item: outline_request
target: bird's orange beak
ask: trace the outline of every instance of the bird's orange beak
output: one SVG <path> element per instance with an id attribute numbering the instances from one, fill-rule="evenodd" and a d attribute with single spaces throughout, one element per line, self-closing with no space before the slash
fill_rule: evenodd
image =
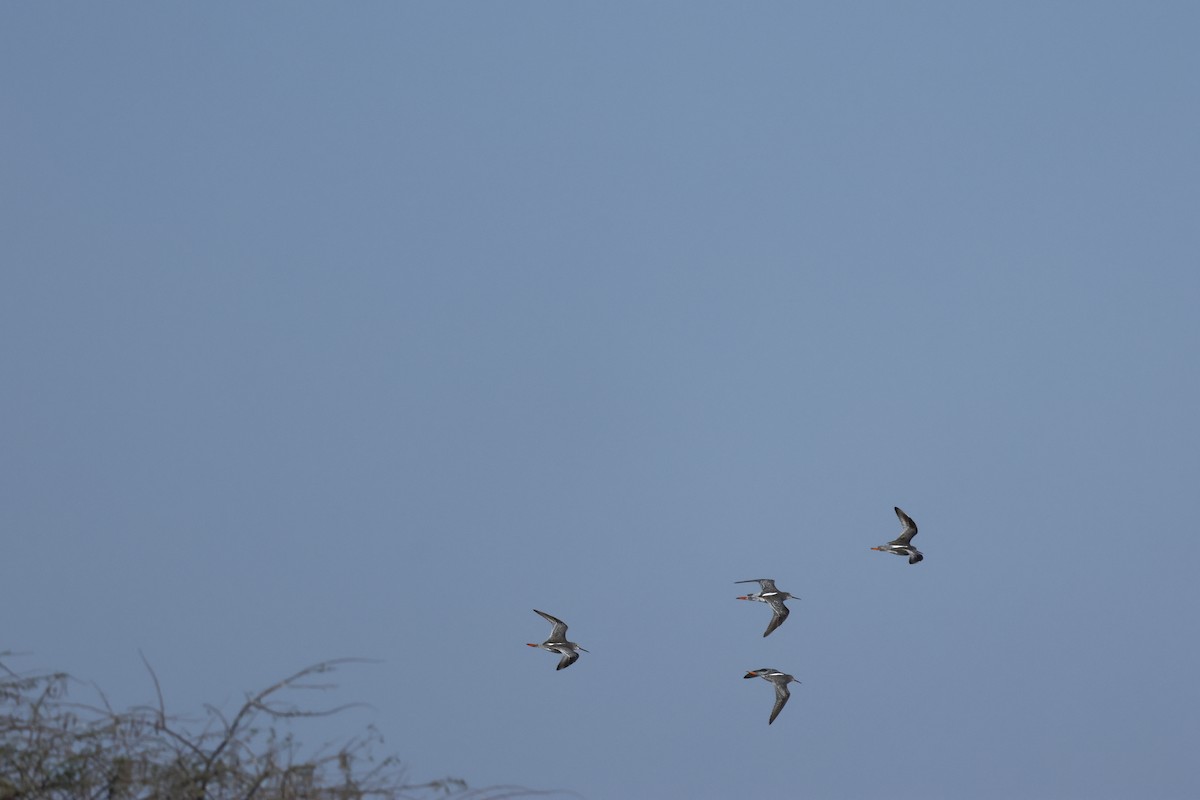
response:
<path id="1" fill-rule="evenodd" d="M 735 599 L 742 600 L 747 600 L 750 599 L 746 596 L 739 596 Z"/>
<path id="2" fill-rule="evenodd" d="M 538 647 L 538 645 L 533 643 L 525 643 L 530 647 Z"/>
<path id="3" fill-rule="evenodd" d="M 749 671 L 744 677 L 744 678 L 748 678 L 757 677 L 758 673 L 755 671 Z"/>

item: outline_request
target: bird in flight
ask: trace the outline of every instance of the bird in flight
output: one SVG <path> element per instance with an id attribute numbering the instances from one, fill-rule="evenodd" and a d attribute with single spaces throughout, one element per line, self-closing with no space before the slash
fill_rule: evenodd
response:
<path id="1" fill-rule="evenodd" d="M 566 636 L 567 628 L 566 623 L 547 613 L 534 609 L 536 613 L 553 625 L 549 638 L 540 644 L 527 642 L 527 646 L 544 649 L 548 651 L 560 654 L 562 656 L 555 670 L 562 670 L 574 663 L 579 657 L 579 651 L 590 652 L 575 643 L 567 640 Z"/>
<path id="2" fill-rule="evenodd" d="M 751 670 L 744 675 L 745 679 L 759 677 L 773 684 L 776 692 L 776 700 L 771 713 L 768 724 L 773 723 L 791 696 L 787 685 L 791 682 L 801 683 L 792 676 L 772 668 L 761 668 L 756 670 Z"/>
<path id="3" fill-rule="evenodd" d="M 755 601 L 766 603 L 772 608 L 773 616 L 763 635 L 764 638 L 769 635 L 783 623 L 789 615 L 789 611 L 783 600 L 792 599 L 801 599 L 789 593 L 780 591 L 775 586 L 774 579 L 761 578 L 734 582 L 736 583 L 760 583 L 760 592 L 740 596 L 736 599 Z"/>
<path id="4" fill-rule="evenodd" d="M 908 556 L 909 564 L 915 564 L 923 560 L 923 554 L 912 545 L 911 541 L 918 531 L 915 522 L 899 508 L 895 507 L 895 512 L 903 527 L 901 535 L 887 544 L 870 548 L 874 550 L 881 551 L 903 556 Z"/>

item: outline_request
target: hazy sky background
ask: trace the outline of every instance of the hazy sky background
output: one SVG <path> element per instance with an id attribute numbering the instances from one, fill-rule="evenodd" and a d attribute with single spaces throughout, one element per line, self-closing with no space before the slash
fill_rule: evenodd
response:
<path id="1" fill-rule="evenodd" d="M 315 744 L 376 723 L 413 775 L 575 790 L 587 798 L 1195 798 L 1200 792 L 1195 502 L 1200 481 L 1200 7 L 1193 3 L 1005 2 L 0 4 L 0 638 L 11 667 L 62 669 L 101 686 L 117 706 L 154 699 L 138 650 L 156 667 L 170 708 L 196 714 L 324 658 L 363 655 L 383 663 L 342 670 L 330 701 L 370 702 L 306 735 Z M 764 641 L 767 607 L 736 602 L 736 580 L 768 576 L 801 598 L 784 627 Z M 550 632 L 533 607 L 562 617 L 589 654 L 561 673 L 552 655 L 524 647 Z M 868 550 L 899 533 L 894 504 L 918 521 L 923 564 Z M 803 680 L 774 726 L 771 687 L 742 673 L 768 665 Z"/>

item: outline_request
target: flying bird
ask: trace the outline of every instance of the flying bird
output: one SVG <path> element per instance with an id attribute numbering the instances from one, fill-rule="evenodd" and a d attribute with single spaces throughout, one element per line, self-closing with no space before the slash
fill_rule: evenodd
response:
<path id="1" fill-rule="evenodd" d="M 776 700 L 771 713 L 768 724 L 773 723 L 791 696 L 787 685 L 791 682 L 801 683 L 792 676 L 772 668 L 761 668 L 756 670 L 751 670 L 744 675 L 745 679 L 759 677 L 773 684 L 776 692 Z"/>
<path id="2" fill-rule="evenodd" d="M 789 593 L 777 590 L 773 579 L 762 578 L 739 581 L 734 583 L 760 583 L 760 592 L 740 596 L 736 599 L 755 601 L 766 603 L 770 606 L 773 612 L 773 616 L 763 635 L 764 638 L 769 635 L 783 623 L 789 615 L 789 611 L 783 600 L 792 599 L 801 599 Z"/>
<path id="3" fill-rule="evenodd" d="M 567 627 L 566 623 L 547 613 L 534 609 L 536 613 L 552 624 L 552 630 L 548 639 L 541 644 L 527 643 L 527 646 L 539 648 L 562 655 L 555 670 L 562 670 L 574 663 L 579 657 L 579 651 L 590 652 L 575 643 L 567 640 L 566 635 Z"/>
<path id="4" fill-rule="evenodd" d="M 870 548 L 876 550 L 891 553 L 902 556 L 908 556 L 910 564 L 915 564 L 923 560 L 923 554 L 911 544 L 911 540 L 917 534 L 918 529 L 914 521 L 899 508 L 895 507 L 895 512 L 903 527 L 901 535 L 887 544 Z"/>

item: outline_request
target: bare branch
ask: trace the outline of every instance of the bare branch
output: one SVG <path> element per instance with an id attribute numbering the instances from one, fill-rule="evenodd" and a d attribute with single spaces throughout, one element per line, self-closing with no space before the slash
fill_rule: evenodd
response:
<path id="1" fill-rule="evenodd" d="M 356 703 L 311 710 L 281 699 L 284 690 L 324 690 L 334 685 L 310 680 L 348 663 L 371 663 L 364 659 L 337 659 L 313 665 L 246 697 L 231 718 L 209 705 L 204 716 L 189 723 L 168 714 L 160 681 L 143 653 L 139 653 L 155 687 L 156 706 L 138 706 L 123 712 L 114 709 L 102 691 L 94 687 L 99 703 L 85 703 L 66 699 L 73 680 L 64 673 L 20 674 L 2 662 L 9 653 L 0 653 L 0 800 L 390 800 L 440 798 L 455 800 L 507 800 L 521 796 L 564 795 L 507 786 L 474 789 L 458 777 L 420 783 L 408 782 L 404 764 L 393 755 L 377 759 L 373 752 L 383 741 L 375 727 L 339 745 L 304 752 L 287 727 L 293 719 L 324 718 L 364 704 Z"/>
<path id="2" fill-rule="evenodd" d="M 166 716 L 165 705 L 160 683 L 156 673 L 141 649 L 138 649 L 139 656 L 150 675 L 154 686 L 156 695 L 158 702 L 158 724 L 165 725 Z"/>

